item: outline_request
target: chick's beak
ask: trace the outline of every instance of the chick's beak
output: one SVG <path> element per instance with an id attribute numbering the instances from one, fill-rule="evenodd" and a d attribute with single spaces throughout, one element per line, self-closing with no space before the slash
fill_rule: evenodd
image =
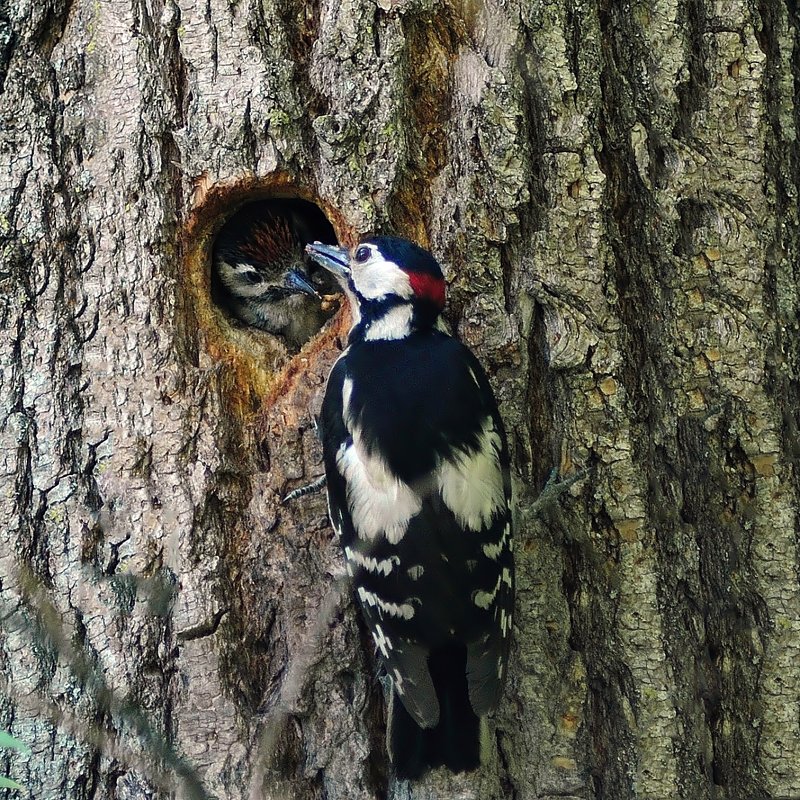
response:
<path id="1" fill-rule="evenodd" d="M 299 269 L 291 269 L 284 274 L 284 285 L 295 292 L 308 294 L 319 298 L 320 296 L 315 287 L 311 284 L 306 276 Z"/>
<path id="2" fill-rule="evenodd" d="M 306 246 L 306 251 L 310 257 L 333 275 L 342 286 L 346 287 L 351 272 L 349 266 L 350 258 L 347 250 L 337 246 L 315 242 Z"/>

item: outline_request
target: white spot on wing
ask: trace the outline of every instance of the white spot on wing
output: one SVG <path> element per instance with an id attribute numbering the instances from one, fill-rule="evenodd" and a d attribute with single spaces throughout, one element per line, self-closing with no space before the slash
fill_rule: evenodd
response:
<path id="1" fill-rule="evenodd" d="M 394 566 L 400 564 L 400 558 L 394 555 L 386 559 L 378 559 L 374 557 L 366 556 L 357 550 L 349 547 L 345 547 L 345 556 L 348 561 L 358 564 L 369 572 L 388 576 Z"/>
<path id="2" fill-rule="evenodd" d="M 502 575 L 500 575 L 493 590 L 489 592 L 485 591 L 474 592 L 473 599 L 474 604 L 480 608 L 488 609 L 493 602 L 500 587 Z"/>
<path id="3" fill-rule="evenodd" d="M 411 619 L 415 613 L 414 607 L 408 602 L 400 604 L 386 601 L 364 587 L 358 587 L 358 595 L 361 602 L 371 607 L 375 607 L 380 613 L 384 613 L 390 616 L 405 619 Z"/>
<path id="4" fill-rule="evenodd" d="M 386 636 L 381 626 L 376 624 L 372 635 L 381 654 L 384 658 L 388 658 L 388 652 L 392 647 L 392 643 Z"/>
<path id="5" fill-rule="evenodd" d="M 500 540 L 496 543 L 483 545 L 482 549 L 484 554 L 491 560 L 496 560 L 502 551 L 508 546 L 509 551 L 511 548 L 511 527 L 508 521 L 505 526 Z"/>
<path id="6" fill-rule="evenodd" d="M 501 634 L 503 637 L 507 636 L 511 629 L 512 619 L 511 615 L 507 613 L 504 609 L 500 609 L 500 622 Z"/>
<path id="7" fill-rule="evenodd" d="M 421 565 L 415 565 L 407 569 L 407 573 L 409 577 L 413 580 L 419 580 L 424 572 L 424 567 Z"/>
<path id="8" fill-rule="evenodd" d="M 348 430 L 352 430 L 353 424 L 354 422 L 351 407 L 351 400 L 353 388 L 353 382 L 351 378 L 347 377 L 343 380 L 342 391 L 342 407 L 343 411 L 342 415 L 345 425 Z"/>
<path id="9" fill-rule="evenodd" d="M 502 442 L 491 418 L 487 417 L 484 421 L 476 450 L 468 451 L 457 451 L 451 459 L 442 463 L 438 473 L 438 483 L 444 503 L 453 513 L 460 525 L 475 531 L 488 527 L 494 516 L 506 507 L 502 472 L 499 461 Z"/>

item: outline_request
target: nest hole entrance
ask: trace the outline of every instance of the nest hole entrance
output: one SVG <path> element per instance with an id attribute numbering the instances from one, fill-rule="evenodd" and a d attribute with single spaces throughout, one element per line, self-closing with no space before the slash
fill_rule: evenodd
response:
<path id="1" fill-rule="evenodd" d="M 338 291 L 333 278 L 307 256 L 305 245 L 315 241 L 331 244 L 338 244 L 333 226 L 321 208 L 311 201 L 295 197 L 258 197 L 241 204 L 227 218 L 214 238 L 211 250 L 211 300 L 237 325 L 265 332 L 281 339 L 290 352 L 295 352 L 319 331 L 336 309 L 327 298 Z"/>

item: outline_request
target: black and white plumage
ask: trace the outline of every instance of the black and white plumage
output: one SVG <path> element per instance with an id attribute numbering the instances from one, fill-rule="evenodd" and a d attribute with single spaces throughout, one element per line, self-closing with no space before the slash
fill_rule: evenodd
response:
<path id="1" fill-rule="evenodd" d="M 320 210 L 312 203 L 297 199 L 269 199 L 249 203 L 236 211 L 220 230 L 213 247 L 211 280 L 212 296 L 216 303 L 244 323 L 282 337 L 290 348 L 296 350 L 319 331 L 329 315 L 324 311 L 319 291 L 329 291 L 334 287 L 325 274 L 306 259 L 305 244 L 318 239 L 333 244 L 336 240 L 332 228 Z"/>
<path id="2" fill-rule="evenodd" d="M 456 772 L 474 769 L 480 764 L 483 717 L 498 705 L 505 678 L 513 613 L 514 581 L 509 456 L 503 424 L 485 372 L 469 349 L 436 326 L 446 295 L 441 268 L 429 253 L 408 241 L 377 236 L 362 242 L 351 252 L 318 243 L 307 246 L 309 254 L 334 274 L 350 300 L 354 319 L 348 346 L 329 375 L 321 416 L 321 425 L 330 517 L 344 551 L 347 570 L 381 660 L 393 686 L 387 735 L 390 756 L 398 777 L 416 779 L 430 766 L 445 766 Z"/>

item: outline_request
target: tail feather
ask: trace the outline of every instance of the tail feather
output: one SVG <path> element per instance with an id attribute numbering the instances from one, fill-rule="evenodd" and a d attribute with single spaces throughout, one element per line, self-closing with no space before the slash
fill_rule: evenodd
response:
<path id="1" fill-rule="evenodd" d="M 428 664 L 440 705 L 440 717 L 437 725 L 429 729 L 422 729 L 406 710 L 395 689 L 391 699 L 387 736 L 388 747 L 397 776 L 402 779 L 414 780 L 419 778 L 431 767 L 444 766 L 454 772 L 462 772 L 476 769 L 480 765 L 481 735 L 481 721 L 470 706 L 466 673 L 466 649 L 462 646 L 449 646 L 431 652 Z"/>

